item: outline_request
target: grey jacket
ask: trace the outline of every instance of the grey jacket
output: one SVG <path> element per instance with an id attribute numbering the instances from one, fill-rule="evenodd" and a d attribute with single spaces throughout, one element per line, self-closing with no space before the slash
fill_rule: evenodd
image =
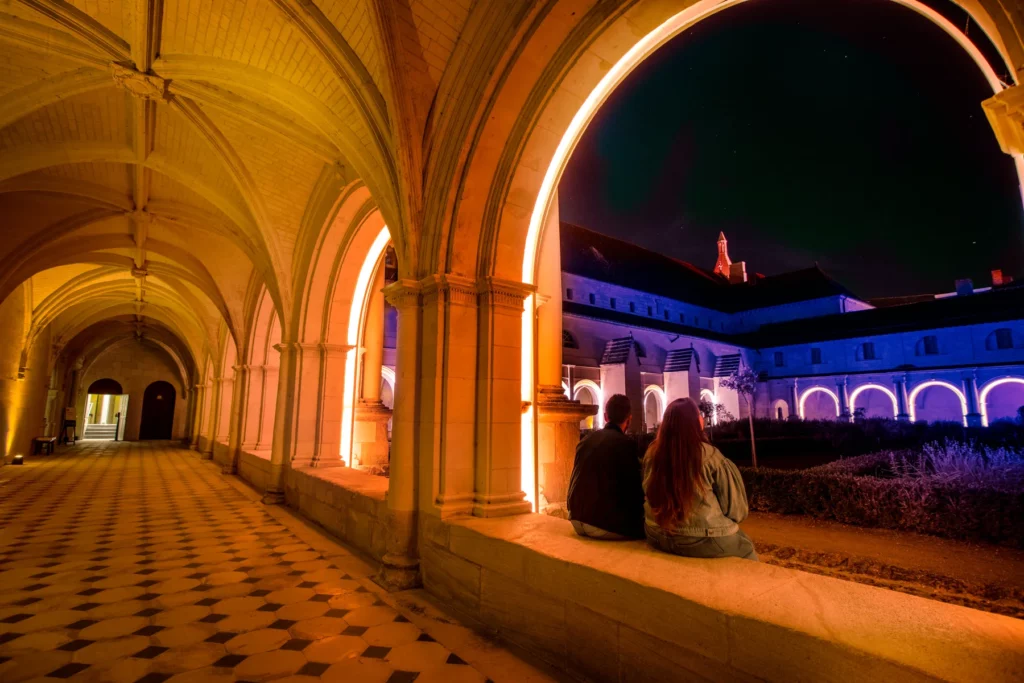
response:
<path id="1" fill-rule="evenodd" d="M 715 537 L 727 536 L 738 532 L 740 523 L 748 516 L 748 503 L 742 478 L 736 466 L 711 444 L 705 443 L 702 475 L 705 492 L 698 504 L 683 523 L 667 529 L 659 526 L 649 504 L 645 500 L 645 527 L 648 535 L 662 536 Z M 645 492 L 651 469 L 649 458 L 645 456 L 643 468 Z"/>

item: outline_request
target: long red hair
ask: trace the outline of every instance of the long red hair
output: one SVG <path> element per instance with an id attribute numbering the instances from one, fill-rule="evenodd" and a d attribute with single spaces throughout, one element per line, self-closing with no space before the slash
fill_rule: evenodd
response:
<path id="1" fill-rule="evenodd" d="M 647 451 L 645 457 L 649 464 L 649 473 L 645 486 L 645 496 L 659 526 L 667 528 L 683 523 L 696 503 L 698 494 L 704 494 L 704 485 L 702 477 L 703 449 L 706 438 L 701 424 L 699 407 L 691 397 L 674 400 L 667 408 L 655 439 Z"/>

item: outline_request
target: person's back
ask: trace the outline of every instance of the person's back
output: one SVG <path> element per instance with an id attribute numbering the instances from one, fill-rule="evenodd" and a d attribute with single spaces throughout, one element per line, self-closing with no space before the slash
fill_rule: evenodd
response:
<path id="1" fill-rule="evenodd" d="M 629 425 L 630 405 L 626 396 L 616 395 L 609 400 L 605 412 L 606 426 L 586 437 L 578 446 L 568 489 L 567 504 L 570 519 L 579 535 L 604 539 L 644 537 L 643 508 L 643 495 L 639 455 L 635 441 L 623 432 Z"/>
<path id="2" fill-rule="evenodd" d="M 645 455 L 643 465 L 643 484 L 646 495 L 645 508 L 645 530 L 649 543 L 664 551 L 685 556 L 709 558 L 731 556 L 757 560 L 752 542 L 738 526 L 748 516 L 748 505 L 743 481 L 737 467 L 703 438 L 703 423 L 695 403 L 690 399 L 679 399 L 669 406 L 657 438 Z"/>

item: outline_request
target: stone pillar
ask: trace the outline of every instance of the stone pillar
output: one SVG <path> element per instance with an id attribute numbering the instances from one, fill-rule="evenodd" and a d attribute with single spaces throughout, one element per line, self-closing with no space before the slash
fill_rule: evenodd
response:
<path id="1" fill-rule="evenodd" d="M 192 423 L 192 437 L 190 447 L 193 450 L 198 451 L 202 429 L 204 401 L 206 386 L 201 384 L 196 384 L 193 389 L 195 394 L 194 405 L 194 415 Z"/>
<path id="2" fill-rule="evenodd" d="M 384 324 L 384 266 L 383 261 L 377 269 L 369 296 L 369 304 L 363 330 L 361 369 L 362 373 L 360 400 L 356 403 L 353 430 L 353 463 L 383 472 L 388 470 L 389 447 L 387 424 L 392 416 L 392 411 L 384 406 L 380 399 L 381 371 L 383 356 Z"/>
<path id="3" fill-rule="evenodd" d="M 241 450 L 241 442 L 249 375 L 248 366 L 242 365 L 235 365 L 234 374 L 233 389 L 231 403 L 228 454 L 226 462 L 222 464 L 222 474 L 236 474 Z"/>
<path id="4" fill-rule="evenodd" d="M 396 369 L 389 487 L 386 500 L 388 511 L 386 548 L 378 581 L 390 590 L 400 590 L 419 585 L 419 563 L 416 546 L 417 526 L 417 451 L 418 433 L 417 396 L 420 389 L 421 303 L 421 286 L 416 282 L 400 280 L 385 287 L 385 296 L 397 312 Z"/>
<path id="5" fill-rule="evenodd" d="M 532 507 L 522 488 L 522 402 L 521 393 L 522 371 L 521 354 L 524 301 L 532 292 L 529 285 L 489 277 L 479 284 L 477 406 L 474 515 L 488 517 L 509 515 L 530 512 Z"/>
<path id="6" fill-rule="evenodd" d="M 545 385 L 537 388 L 538 418 L 538 467 L 539 487 L 543 500 L 538 500 L 538 508 L 551 514 L 559 514 L 565 507 L 568 485 L 574 461 L 576 448 L 580 439 L 580 422 L 584 419 L 597 414 L 599 407 L 595 405 L 586 405 L 566 398 L 561 386 Z"/>
<path id="7" fill-rule="evenodd" d="M 836 379 L 837 395 L 839 398 L 839 403 L 840 413 L 839 420 L 852 421 L 852 415 L 849 404 L 848 383 L 847 378 Z"/>
<path id="8" fill-rule="evenodd" d="M 982 426 L 982 418 L 979 407 L 979 399 L 975 371 L 971 370 L 963 372 L 963 390 L 966 401 L 967 415 L 966 413 L 967 426 L 972 427 L 978 427 Z"/>
<path id="9" fill-rule="evenodd" d="M 218 377 L 213 379 L 212 386 L 209 390 L 210 403 L 209 416 L 206 433 L 207 442 L 205 445 L 201 454 L 202 459 L 207 460 L 213 459 L 213 452 L 219 426 L 221 409 L 220 402 L 220 398 L 222 379 Z"/>
<path id="10" fill-rule="evenodd" d="M 293 410 L 294 406 L 293 396 L 295 388 L 299 351 L 298 343 L 290 342 L 283 342 L 274 347 L 280 355 L 280 360 L 276 399 L 276 409 L 273 427 L 270 464 L 270 472 L 266 489 L 262 500 L 264 504 L 272 505 L 284 503 L 284 485 L 285 471 L 290 467 L 294 438 Z"/>
<path id="11" fill-rule="evenodd" d="M 539 304 L 536 317 L 537 351 L 537 466 L 538 488 L 542 497 L 538 497 L 538 509 L 547 509 L 553 512 L 564 510 L 568 486 L 580 433 L 580 421 L 597 413 L 598 406 L 584 405 L 565 396 L 562 385 L 562 313 L 559 222 L 556 197 L 547 221 L 541 246 L 537 283 Z"/>
<path id="12" fill-rule="evenodd" d="M 316 438 L 310 461 L 311 467 L 333 467 L 345 465 L 343 458 L 349 455 L 341 453 L 341 435 L 344 406 L 344 379 L 346 356 L 352 347 L 347 345 L 329 344 L 319 344 L 317 348 L 317 361 L 319 365 L 316 411 Z"/>
<path id="13" fill-rule="evenodd" d="M 258 433 L 256 450 L 266 451 L 271 449 L 274 436 L 281 373 L 279 365 L 266 365 L 263 372 L 263 386 L 260 407 Z"/>
<path id="14" fill-rule="evenodd" d="M 247 365 L 244 401 L 244 408 L 242 412 L 242 433 L 240 445 L 241 450 L 251 452 L 256 450 L 259 442 L 265 387 L 265 366 L 261 365 Z"/>
<path id="15" fill-rule="evenodd" d="M 905 422 L 910 420 L 910 416 L 908 410 L 908 397 L 906 388 L 907 380 L 906 376 L 902 375 L 894 376 L 893 379 L 897 401 L 897 420 Z"/>
<path id="16" fill-rule="evenodd" d="M 799 393 L 797 380 L 793 379 L 790 385 L 790 410 L 789 419 L 793 421 L 801 420 L 801 416 L 799 412 Z"/>

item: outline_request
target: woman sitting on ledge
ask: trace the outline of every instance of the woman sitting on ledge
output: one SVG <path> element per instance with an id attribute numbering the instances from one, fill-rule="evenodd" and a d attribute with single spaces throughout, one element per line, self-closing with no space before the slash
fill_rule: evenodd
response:
<path id="1" fill-rule="evenodd" d="M 677 555 L 700 558 L 735 557 L 758 560 L 752 541 L 737 525 L 748 516 L 748 505 L 743 482 L 737 467 L 705 439 L 703 418 L 696 402 L 689 398 L 674 400 L 668 407 L 656 438 L 647 451 L 643 463 L 645 501 L 645 529 L 648 542 L 658 549 Z"/>

